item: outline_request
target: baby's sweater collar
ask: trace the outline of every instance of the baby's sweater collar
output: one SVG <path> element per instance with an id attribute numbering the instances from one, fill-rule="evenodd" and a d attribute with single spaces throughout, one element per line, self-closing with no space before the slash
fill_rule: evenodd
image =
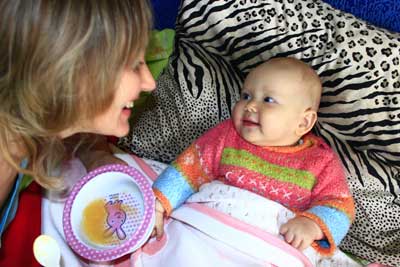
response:
<path id="1" fill-rule="evenodd" d="M 265 149 L 269 151 L 283 153 L 295 153 L 301 151 L 305 149 L 313 146 L 317 144 L 318 141 L 313 134 L 309 133 L 310 134 L 307 134 L 301 138 L 302 142 L 299 142 L 299 144 L 292 146 L 266 146 L 262 148 Z"/>

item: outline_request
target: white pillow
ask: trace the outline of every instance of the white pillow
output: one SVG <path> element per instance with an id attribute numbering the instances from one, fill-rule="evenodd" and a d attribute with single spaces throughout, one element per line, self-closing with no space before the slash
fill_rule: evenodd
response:
<path id="1" fill-rule="evenodd" d="M 147 109 L 136 123 L 130 135 L 119 142 L 121 146 L 143 156 L 166 162 L 170 161 L 204 131 L 230 116 L 230 110 L 238 98 L 243 79 L 249 70 L 272 57 L 289 56 L 299 58 L 312 66 L 319 74 L 323 83 L 323 95 L 315 132 L 325 138 L 339 154 L 348 173 L 348 179 L 357 204 L 356 221 L 340 247 L 364 258 L 392 265 L 400 263 L 400 223 L 400 74 L 400 34 L 377 28 L 346 13 L 336 10 L 326 3 L 316 0 L 230 0 L 222 1 L 206 0 L 198 1 L 184 0 L 181 5 L 176 27 L 175 49 L 167 70 L 161 75 L 154 95 L 155 107 Z"/>

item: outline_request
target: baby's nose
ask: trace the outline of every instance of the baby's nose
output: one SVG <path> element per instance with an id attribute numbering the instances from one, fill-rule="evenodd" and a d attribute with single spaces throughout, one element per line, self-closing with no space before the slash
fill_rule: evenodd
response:
<path id="1" fill-rule="evenodd" d="M 256 105 L 255 101 L 251 101 L 247 103 L 245 107 L 245 110 L 249 112 L 256 113 L 257 111 L 257 103 Z"/>

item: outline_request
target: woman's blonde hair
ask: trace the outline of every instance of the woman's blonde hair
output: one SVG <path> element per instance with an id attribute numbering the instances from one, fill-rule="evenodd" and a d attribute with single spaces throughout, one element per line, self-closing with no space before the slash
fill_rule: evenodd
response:
<path id="1" fill-rule="evenodd" d="M 14 0 L 0 2 L 0 151 L 5 159 L 15 168 L 21 172 L 34 176 L 40 185 L 50 188 L 60 185 L 60 180 L 51 178 L 50 171 L 68 156 L 65 147 L 59 136 L 60 132 L 84 120 L 90 119 L 107 109 L 113 100 L 115 89 L 122 69 L 138 57 L 145 49 L 151 27 L 151 12 L 147 0 L 120 0 L 116 1 L 100 0 L 67 0 L 63 1 L 41 0 Z M 28 169 L 22 170 L 18 167 L 19 162 L 13 154 L 16 145 L 24 150 L 30 164 Z"/>

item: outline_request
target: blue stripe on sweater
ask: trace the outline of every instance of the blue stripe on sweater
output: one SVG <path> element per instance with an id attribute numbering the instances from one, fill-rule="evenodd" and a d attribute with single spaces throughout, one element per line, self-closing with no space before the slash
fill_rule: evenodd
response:
<path id="1" fill-rule="evenodd" d="M 328 228 L 332 236 L 336 246 L 340 243 L 347 233 L 349 229 L 351 223 L 347 215 L 337 209 L 331 207 L 325 206 L 313 206 L 308 212 L 312 213 L 319 217 L 324 223 Z M 325 242 L 320 242 L 321 247 L 328 247 L 329 245 Z"/>
<path id="2" fill-rule="evenodd" d="M 190 185 L 180 172 L 172 166 L 169 166 L 157 179 L 153 184 L 153 188 L 158 189 L 169 201 L 173 210 L 178 207 L 185 202 L 185 200 L 191 196 L 195 192 Z"/>

